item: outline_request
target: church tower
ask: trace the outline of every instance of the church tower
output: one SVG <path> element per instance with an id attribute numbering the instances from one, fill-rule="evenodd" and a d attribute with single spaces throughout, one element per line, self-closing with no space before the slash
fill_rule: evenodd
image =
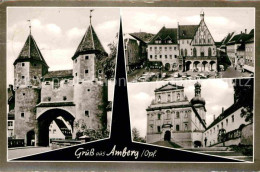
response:
<path id="1" fill-rule="evenodd" d="M 205 102 L 204 98 L 201 97 L 201 84 L 198 82 L 197 81 L 194 85 L 195 89 L 195 98 L 194 96 L 191 100 L 191 105 L 192 103 L 193 107 L 195 107 L 201 118 L 205 123 L 206 125 L 206 110 L 205 106 L 206 102 Z"/>
<path id="2" fill-rule="evenodd" d="M 15 127 L 14 131 L 16 138 L 25 139 L 25 143 L 27 146 L 33 144 L 27 142 L 28 138 L 35 137 L 35 133 L 34 129 L 36 124 L 36 110 L 35 106 L 39 103 L 40 99 L 41 83 L 41 78 L 44 74 L 48 72 L 48 66 L 43 57 L 31 33 L 31 25 L 30 28 L 30 32 L 24 45 L 18 57 L 13 64 L 14 66 L 14 79 L 15 101 Z"/>
<path id="3" fill-rule="evenodd" d="M 105 86 L 101 61 L 106 58 L 107 54 L 104 49 L 92 25 L 91 20 L 92 16 L 91 15 L 92 9 L 90 12 L 90 24 L 79 45 L 73 57 L 72 56 L 73 64 L 73 73 L 74 95 L 74 99 L 76 106 L 76 116 L 75 123 L 82 119 L 86 125 L 87 129 L 103 129 L 106 125 L 106 117 L 105 108 L 107 104 L 107 86 Z"/>

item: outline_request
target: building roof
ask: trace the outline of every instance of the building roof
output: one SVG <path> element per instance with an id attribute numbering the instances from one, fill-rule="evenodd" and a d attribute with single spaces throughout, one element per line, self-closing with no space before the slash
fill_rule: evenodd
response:
<path id="1" fill-rule="evenodd" d="M 40 63 L 44 64 L 47 68 L 48 66 L 41 53 L 32 35 L 30 33 L 17 59 L 15 60 L 14 65 L 18 62 L 22 62 L 34 60 L 35 61 L 42 62 Z"/>
<path id="2" fill-rule="evenodd" d="M 178 29 L 179 33 L 178 32 L 179 36 L 179 39 L 193 39 L 193 37 L 194 37 L 199 26 L 200 25 L 179 25 Z"/>
<path id="3" fill-rule="evenodd" d="M 247 43 L 253 43 L 254 41 L 254 37 L 251 38 L 244 42 Z"/>
<path id="4" fill-rule="evenodd" d="M 240 44 L 244 43 L 246 41 L 252 37 L 252 35 L 251 34 L 241 33 L 236 35 L 235 35 L 228 41 L 227 45 Z"/>
<path id="5" fill-rule="evenodd" d="M 79 55 L 91 52 L 101 54 L 103 54 L 107 56 L 107 54 L 102 45 L 94 29 L 91 24 L 90 25 L 84 35 L 75 53 L 72 58 L 73 60 L 79 56 L 77 55 Z"/>
<path id="6" fill-rule="evenodd" d="M 73 70 L 59 70 L 57 71 L 50 71 L 43 76 L 45 79 L 50 78 L 62 78 L 69 77 L 73 77 Z"/>
<path id="7" fill-rule="evenodd" d="M 155 89 L 155 92 L 165 91 L 174 90 L 183 89 L 184 87 L 183 86 L 179 86 L 175 84 L 171 84 L 170 82 L 165 85 L 157 89 Z"/>
<path id="8" fill-rule="evenodd" d="M 139 41 L 146 43 L 147 43 L 153 38 L 155 34 L 143 32 L 136 32 L 128 34 L 130 35 Z"/>
<path id="9" fill-rule="evenodd" d="M 165 42 L 169 39 L 171 39 L 173 44 L 177 44 L 177 28 L 166 28 L 165 26 L 163 27 L 162 27 L 160 31 L 153 37 L 149 43 L 150 44 L 155 44 L 155 41 L 159 39 L 160 40 L 162 41 L 162 44 L 167 43 Z"/>
<path id="10" fill-rule="evenodd" d="M 238 103 L 235 103 L 232 105 L 222 113 L 208 126 L 206 130 L 210 129 L 211 128 L 225 118 L 232 114 L 236 111 L 243 106 L 242 103 L 236 102 Z"/>

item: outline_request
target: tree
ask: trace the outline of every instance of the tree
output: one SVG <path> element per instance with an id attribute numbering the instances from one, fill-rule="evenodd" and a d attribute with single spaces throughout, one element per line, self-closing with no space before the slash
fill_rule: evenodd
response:
<path id="1" fill-rule="evenodd" d="M 110 79 L 114 77 L 115 71 L 115 64 L 117 52 L 117 44 L 114 42 L 110 43 L 109 42 L 108 46 L 110 50 L 110 54 L 109 55 L 102 63 L 103 66 L 106 79 Z"/>
<path id="2" fill-rule="evenodd" d="M 144 138 L 139 136 L 141 135 L 140 134 L 136 127 L 135 126 L 132 130 L 132 136 L 134 141 L 141 142 L 145 143 L 146 142 Z"/>

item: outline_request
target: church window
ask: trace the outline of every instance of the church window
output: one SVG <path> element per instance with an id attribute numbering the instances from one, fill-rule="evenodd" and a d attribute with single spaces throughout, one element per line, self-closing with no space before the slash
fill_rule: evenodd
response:
<path id="1" fill-rule="evenodd" d="M 85 116 L 88 117 L 89 117 L 89 111 L 87 109 L 85 112 Z"/>
<path id="2" fill-rule="evenodd" d="M 85 60 L 88 60 L 89 58 L 89 56 L 85 56 Z"/>
<path id="3" fill-rule="evenodd" d="M 22 63 L 22 66 L 25 66 L 25 63 Z"/>
<path id="4" fill-rule="evenodd" d="M 234 122 L 234 115 L 232 115 L 232 122 Z"/>
<path id="5" fill-rule="evenodd" d="M 185 116 L 183 117 L 187 118 L 188 117 L 188 113 L 189 112 L 185 111 Z"/>
<path id="6" fill-rule="evenodd" d="M 158 102 L 162 101 L 161 100 L 161 96 L 159 94 L 158 98 Z"/>
<path id="7" fill-rule="evenodd" d="M 171 100 L 171 96 L 172 95 L 168 94 L 168 102 L 172 101 Z"/>
<path id="8" fill-rule="evenodd" d="M 85 74 L 89 73 L 88 72 L 88 70 L 85 70 Z"/>
<path id="9" fill-rule="evenodd" d="M 176 131 L 179 131 L 179 125 L 176 125 Z"/>
<path id="10" fill-rule="evenodd" d="M 180 93 L 178 93 L 177 96 L 177 100 L 180 100 Z"/>
<path id="11" fill-rule="evenodd" d="M 180 116 L 179 112 L 176 112 L 176 118 L 179 118 Z"/>
<path id="12" fill-rule="evenodd" d="M 67 99 L 67 97 L 65 96 L 63 96 L 63 100 L 66 101 Z"/>
<path id="13" fill-rule="evenodd" d="M 159 126 L 157 126 L 157 132 L 160 133 L 161 131 L 161 127 Z"/>
<path id="14" fill-rule="evenodd" d="M 161 114 L 157 114 L 159 115 L 157 116 L 159 121 L 161 118 Z"/>
<path id="15" fill-rule="evenodd" d="M 58 79 L 54 79 L 53 82 L 54 82 L 53 87 L 55 89 L 60 87 L 60 84 Z"/>
<path id="16" fill-rule="evenodd" d="M 188 124 L 186 122 L 184 125 L 184 130 L 187 131 L 188 129 Z"/>
<path id="17" fill-rule="evenodd" d="M 25 115 L 23 111 L 21 114 L 22 119 L 23 118 L 24 118 Z"/>

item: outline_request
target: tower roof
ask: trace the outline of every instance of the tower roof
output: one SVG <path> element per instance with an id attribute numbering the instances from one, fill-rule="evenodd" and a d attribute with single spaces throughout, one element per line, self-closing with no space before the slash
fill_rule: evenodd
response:
<path id="1" fill-rule="evenodd" d="M 30 33 L 19 55 L 17 59 L 15 60 L 14 65 L 18 62 L 33 61 L 35 61 L 42 62 L 47 68 L 48 66 L 41 53 L 36 43 L 36 42 L 31 34 Z"/>
<path id="2" fill-rule="evenodd" d="M 91 24 L 90 25 L 87 30 L 82 39 L 75 53 L 72 58 L 73 60 L 79 55 L 87 53 L 97 53 L 107 55 L 107 54 L 102 45 L 94 29 Z"/>

